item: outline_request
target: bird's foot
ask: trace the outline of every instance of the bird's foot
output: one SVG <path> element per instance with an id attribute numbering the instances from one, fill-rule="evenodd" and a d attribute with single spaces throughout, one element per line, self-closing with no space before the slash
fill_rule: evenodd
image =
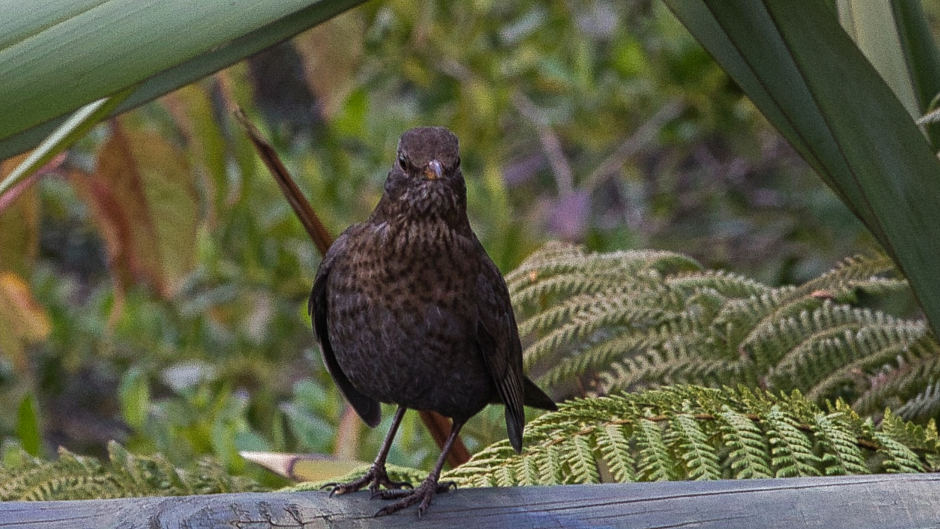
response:
<path id="1" fill-rule="evenodd" d="M 374 498 L 381 493 L 380 487 L 384 487 L 393 491 L 401 491 L 396 489 L 411 489 L 412 485 L 407 482 L 400 482 L 391 480 L 388 475 L 384 465 L 373 464 L 368 472 L 360 478 L 347 483 L 328 483 L 322 488 L 330 490 L 330 495 L 340 495 L 351 492 L 357 491 L 367 485 Z"/>
<path id="2" fill-rule="evenodd" d="M 433 497 L 436 493 L 444 493 L 448 491 L 452 488 L 456 489 L 456 483 L 452 481 L 440 482 L 429 477 L 424 480 L 420 486 L 410 491 L 398 490 L 382 490 L 376 494 L 383 499 L 399 499 L 394 503 L 390 504 L 376 512 L 374 516 L 382 516 L 393 513 L 420 502 L 417 512 L 418 516 L 423 515 L 430 505 Z"/>

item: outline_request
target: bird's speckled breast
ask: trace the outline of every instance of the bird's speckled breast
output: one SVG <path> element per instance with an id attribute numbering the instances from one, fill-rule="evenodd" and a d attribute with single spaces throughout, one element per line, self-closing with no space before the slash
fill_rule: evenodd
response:
<path id="1" fill-rule="evenodd" d="M 331 343 L 338 363 L 354 387 L 371 398 L 416 409 L 430 409 L 451 417 L 470 417 L 492 400 L 494 389 L 475 340 L 475 323 L 477 319 L 476 281 L 481 266 L 473 237 L 458 233 L 443 222 L 428 220 L 420 223 L 364 224 L 350 236 L 345 259 L 337 262 L 328 284 L 329 330 Z"/>

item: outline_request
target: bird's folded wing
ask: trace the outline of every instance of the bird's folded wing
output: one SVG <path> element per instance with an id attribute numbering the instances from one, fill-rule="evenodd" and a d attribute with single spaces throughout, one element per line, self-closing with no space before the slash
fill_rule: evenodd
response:
<path id="1" fill-rule="evenodd" d="M 354 388 L 339 366 L 330 342 L 328 328 L 328 302 L 327 287 L 329 275 L 337 255 L 341 254 L 345 245 L 345 236 L 341 235 L 332 245 L 323 260 L 318 271 L 311 293 L 308 305 L 308 311 L 311 317 L 315 333 L 320 345 L 323 360 L 333 379 L 346 399 L 353 407 L 361 418 L 371 427 L 377 426 L 380 421 L 380 407 L 377 401 L 366 396 Z"/>
<path id="2" fill-rule="evenodd" d="M 477 281 L 478 303 L 478 319 L 476 327 L 476 340 L 485 364 L 491 376 L 500 398 L 506 407 L 506 420 L 509 439 L 516 452 L 521 451 L 522 435 L 525 421 L 523 408 L 524 394 L 522 367 L 521 347 L 507 289 L 498 269 L 490 262 L 481 271 Z"/>

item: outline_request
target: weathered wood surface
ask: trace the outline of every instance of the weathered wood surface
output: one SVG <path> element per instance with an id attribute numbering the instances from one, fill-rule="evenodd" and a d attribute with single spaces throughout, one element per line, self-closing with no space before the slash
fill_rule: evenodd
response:
<path id="1" fill-rule="evenodd" d="M 380 519 L 370 516 L 384 503 L 364 492 L 333 498 L 322 492 L 229 494 L 167 498 L 145 498 L 110 500 L 0 503 L 0 528 L 36 528 L 40 529 L 77 528 L 162 528 L 291 529 L 389 527 L 443 527 L 580 528 L 584 527 L 637 528 L 699 527 L 704 528 L 791 528 L 818 527 L 829 529 L 940 527 L 940 474 L 911 474 L 792 479 L 650 483 L 485 489 L 465 489 L 438 496 L 427 515 L 418 519 L 413 508 Z"/>

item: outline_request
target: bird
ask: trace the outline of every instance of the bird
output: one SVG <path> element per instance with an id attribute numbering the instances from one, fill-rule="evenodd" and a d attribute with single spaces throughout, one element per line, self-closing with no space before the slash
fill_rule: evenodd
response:
<path id="1" fill-rule="evenodd" d="M 438 482 L 446 456 L 465 422 L 489 404 L 504 404 L 508 439 L 516 452 L 521 452 L 525 419 L 523 405 L 549 410 L 557 409 L 554 401 L 523 374 L 522 348 L 506 282 L 473 231 L 467 217 L 467 188 L 461 171 L 458 138 L 446 127 L 415 127 L 400 135 L 396 158 L 386 177 L 383 195 L 366 221 L 349 226 L 332 244 L 319 265 L 310 296 L 308 308 L 323 360 L 338 389 L 366 424 L 374 428 L 380 421 L 380 402 L 398 405 L 391 426 L 368 473 L 352 482 L 329 484 L 331 494 L 344 494 L 368 486 L 374 497 L 398 500 L 377 511 L 376 516 L 390 514 L 418 503 L 417 515 L 424 514 L 436 493 L 446 491 L 454 484 Z M 386 458 L 403 415 L 407 409 L 434 411 L 451 419 L 451 429 L 433 469 L 419 486 L 390 480 L 386 470 Z"/>

